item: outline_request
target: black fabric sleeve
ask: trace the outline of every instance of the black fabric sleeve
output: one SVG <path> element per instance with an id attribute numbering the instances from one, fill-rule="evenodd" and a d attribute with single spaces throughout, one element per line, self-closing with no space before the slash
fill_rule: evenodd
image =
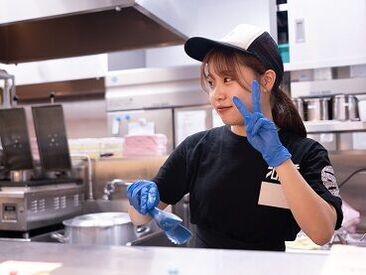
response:
<path id="1" fill-rule="evenodd" d="M 337 214 L 336 229 L 340 228 L 343 220 L 342 201 L 340 197 L 335 175 L 334 170 L 330 162 L 327 151 L 322 145 L 314 141 L 311 145 L 306 154 L 303 160 L 300 165 L 300 172 L 304 178 L 316 193 L 329 203 L 335 208 Z"/>
<path id="2" fill-rule="evenodd" d="M 159 191 L 161 201 L 168 204 L 174 204 L 181 200 L 184 195 L 188 193 L 188 185 L 186 171 L 186 146 L 187 140 L 185 140 L 174 150 L 163 165 L 159 170 L 157 174 L 152 180 L 157 184 Z"/>

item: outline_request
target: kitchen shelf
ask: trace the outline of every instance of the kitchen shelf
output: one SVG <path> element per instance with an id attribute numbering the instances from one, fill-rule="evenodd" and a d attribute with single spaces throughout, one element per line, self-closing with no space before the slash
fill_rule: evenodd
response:
<path id="1" fill-rule="evenodd" d="M 308 133 L 325 133 L 346 132 L 359 132 L 366 131 L 366 121 L 341 121 L 328 120 L 324 121 L 305 121 L 304 123 Z"/>

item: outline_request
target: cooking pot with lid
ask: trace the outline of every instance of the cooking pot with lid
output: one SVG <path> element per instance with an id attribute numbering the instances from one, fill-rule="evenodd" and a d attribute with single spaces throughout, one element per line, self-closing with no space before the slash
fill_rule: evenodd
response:
<path id="1" fill-rule="evenodd" d="M 52 237 L 63 243 L 78 244 L 84 244 L 91 245 L 89 244 L 104 245 L 125 245 L 130 242 L 137 239 L 136 230 L 129 217 L 128 213 L 122 212 L 105 212 L 101 213 L 96 213 L 83 215 L 63 221 L 63 225 L 65 226 L 65 234 L 53 233 Z"/>

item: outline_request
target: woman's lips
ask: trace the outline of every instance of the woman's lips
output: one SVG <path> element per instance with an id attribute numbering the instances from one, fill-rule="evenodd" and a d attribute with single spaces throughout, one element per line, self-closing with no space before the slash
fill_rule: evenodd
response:
<path id="1" fill-rule="evenodd" d="M 218 107 L 216 108 L 217 112 L 222 113 L 228 111 L 231 107 L 232 109 L 232 106 L 228 106 L 226 107 Z"/>

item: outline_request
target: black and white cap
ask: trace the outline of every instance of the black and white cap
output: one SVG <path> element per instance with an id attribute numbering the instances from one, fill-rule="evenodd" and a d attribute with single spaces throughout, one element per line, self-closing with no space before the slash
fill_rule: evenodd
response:
<path id="1" fill-rule="evenodd" d="M 270 35 L 269 33 L 256 26 L 245 24 L 240 24 L 220 40 L 213 40 L 201 37 L 193 37 L 187 40 L 184 47 L 186 52 L 190 57 L 199 61 L 203 61 L 204 57 L 214 48 L 227 48 L 239 51 L 244 54 L 250 55 L 255 57 L 264 65 L 266 69 L 273 69 L 276 73 L 276 81 L 273 87 L 278 87 L 282 79 L 284 71 L 283 64 L 277 44 Z"/>

